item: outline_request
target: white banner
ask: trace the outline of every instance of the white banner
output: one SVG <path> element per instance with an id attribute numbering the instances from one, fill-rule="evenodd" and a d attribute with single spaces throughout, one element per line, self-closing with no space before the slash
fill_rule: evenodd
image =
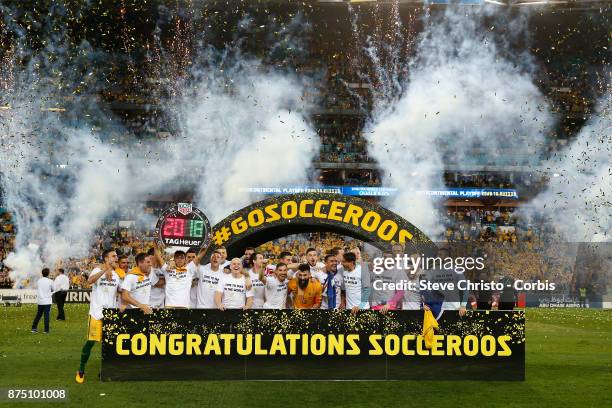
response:
<path id="1" fill-rule="evenodd" d="M 4 302 L 4 297 L 7 296 L 11 297 L 16 296 L 18 297 L 21 303 L 32 303 L 37 304 L 37 290 L 33 289 L 0 289 L 0 298 L 3 304 Z"/>

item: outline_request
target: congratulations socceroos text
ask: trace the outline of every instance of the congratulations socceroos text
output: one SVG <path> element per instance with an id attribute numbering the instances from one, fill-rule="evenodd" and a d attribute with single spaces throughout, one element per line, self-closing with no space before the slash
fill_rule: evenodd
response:
<path id="1" fill-rule="evenodd" d="M 440 356 L 494 356 L 507 357 L 513 355 L 509 346 L 510 336 L 506 335 L 500 336 L 485 335 L 481 337 L 470 335 L 464 337 L 456 335 L 435 335 L 430 349 L 426 348 L 422 335 L 391 335 L 372 334 L 367 336 L 367 349 L 362 351 L 360 347 L 361 336 L 357 334 L 274 334 L 264 342 L 264 337 L 260 334 L 208 334 L 205 339 L 197 334 L 148 334 L 140 333 L 135 335 L 125 334 L 117 334 L 115 346 L 117 354 L 121 356 L 145 356 L 157 355 L 188 356 L 192 355 L 215 356 L 237 355 L 242 356 L 254 355 L 287 356 L 302 355 L 325 356 L 336 355 L 357 356 L 365 352 L 371 356 L 419 355 Z"/>

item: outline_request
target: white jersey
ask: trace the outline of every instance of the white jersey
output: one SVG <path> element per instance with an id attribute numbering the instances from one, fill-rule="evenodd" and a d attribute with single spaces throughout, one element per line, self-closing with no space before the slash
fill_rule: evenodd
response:
<path id="1" fill-rule="evenodd" d="M 319 261 L 313 266 L 309 264 L 310 272 L 312 277 L 315 277 L 315 275 L 320 275 L 325 268 L 325 264 Z"/>
<path id="2" fill-rule="evenodd" d="M 199 279 L 197 289 L 197 308 L 208 309 L 217 309 L 214 300 L 215 291 L 217 287 L 219 280 L 224 274 L 221 267 L 219 266 L 217 271 L 213 271 L 210 263 L 198 268 Z"/>
<path id="3" fill-rule="evenodd" d="M 196 308 L 197 306 L 197 301 L 198 283 L 198 279 L 196 278 L 193 283 L 195 286 L 190 287 L 190 298 L 189 307 L 192 308 Z"/>
<path id="4" fill-rule="evenodd" d="M 311 277 L 318 280 L 323 286 L 327 278 L 327 273 L 321 270 L 316 269 L 316 270 L 313 271 L 312 267 L 311 270 Z"/>
<path id="5" fill-rule="evenodd" d="M 151 273 L 147 276 L 143 277 L 133 274 L 127 273 L 121 285 L 121 289 L 128 291 L 133 299 L 140 303 L 150 305 L 150 297 L 151 289 L 159 280 L 156 274 Z M 131 308 L 137 308 L 136 306 L 128 305 Z"/>
<path id="6" fill-rule="evenodd" d="M 418 288 L 420 276 L 420 274 L 415 275 L 410 273 L 411 272 L 406 272 L 407 276 L 407 282 L 411 282 L 414 287 L 414 290 L 405 289 L 402 304 L 402 310 L 417 310 L 421 309 L 422 303 L 422 298 L 420 292 Z"/>
<path id="7" fill-rule="evenodd" d="M 163 308 L 165 301 L 165 288 L 161 287 L 152 287 L 150 295 L 150 306 L 154 308 Z M 150 273 L 156 275 L 158 279 L 164 276 L 163 272 L 161 268 L 152 268 Z"/>
<path id="8" fill-rule="evenodd" d="M 406 274 L 403 270 L 395 268 L 383 270 L 380 274 L 373 276 L 372 280 L 378 284 L 373 285 L 370 300 L 372 307 L 389 304 L 396 295 L 397 291 L 394 289 L 385 289 L 402 283 L 405 278 Z M 397 304 L 393 304 L 393 307 L 398 307 L 402 301 L 401 297 L 397 302 Z"/>
<path id="9" fill-rule="evenodd" d="M 328 290 L 329 284 L 333 285 L 335 296 L 335 304 L 333 309 L 339 309 L 341 301 L 341 294 L 343 283 L 343 277 L 340 272 L 336 272 L 333 277 L 328 283 L 327 278 L 327 272 L 321 272 L 324 276 L 324 280 L 319 279 L 321 282 L 323 290 L 322 291 L 322 296 L 321 309 L 329 309 L 328 296 Z"/>
<path id="10" fill-rule="evenodd" d="M 101 320 L 103 317 L 103 308 L 118 308 L 117 294 L 121 284 L 121 280 L 114 270 L 112 273 L 111 279 L 107 279 L 105 273 L 95 282 L 91 285 L 90 302 L 89 313 L 94 319 Z M 101 271 L 101 268 L 96 268 L 91 272 L 90 276 Z"/>
<path id="11" fill-rule="evenodd" d="M 54 293 L 53 286 L 53 281 L 47 277 L 43 277 L 38 280 L 37 285 L 38 305 L 52 305 L 52 294 Z"/>
<path id="12" fill-rule="evenodd" d="M 54 279 L 53 284 L 53 291 L 55 292 L 64 291 L 68 291 L 69 289 L 70 284 L 69 283 L 69 279 L 64 273 L 60 274 Z"/>
<path id="13" fill-rule="evenodd" d="M 265 286 L 263 282 L 259 278 L 259 274 L 250 269 L 249 274 L 252 286 L 253 298 L 253 304 L 251 308 L 258 309 L 262 309 L 265 302 Z"/>
<path id="14" fill-rule="evenodd" d="M 283 309 L 286 307 L 287 289 L 288 280 L 286 279 L 282 282 L 279 281 L 276 276 L 272 275 L 266 277 L 265 290 L 265 298 L 266 300 L 262 307 L 265 309 Z"/>
<path id="15" fill-rule="evenodd" d="M 186 270 L 182 272 L 177 272 L 176 269 L 168 269 L 167 265 L 162 266 L 162 270 L 164 274 L 165 282 L 165 303 L 166 307 L 175 307 L 190 308 L 190 301 L 192 282 L 197 272 L 197 267 L 194 262 L 190 262 L 185 268 Z"/>
<path id="16" fill-rule="evenodd" d="M 369 304 L 368 299 L 361 299 L 363 288 L 370 287 L 369 275 L 361 265 L 356 265 L 355 269 L 351 271 L 344 269 L 342 274 L 343 278 L 343 288 L 346 293 L 346 308 L 351 309 L 355 307 L 359 307 L 363 304 L 363 309 L 369 309 Z"/>
<path id="17" fill-rule="evenodd" d="M 220 278 L 217 286 L 216 291 L 222 293 L 222 304 L 229 309 L 241 309 L 245 306 L 247 297 L 253 297 L 253 291 L 251 287 L 250 291 L 246 289 L 246 278 L 243 276 L 236 278 L 229 274 L 224 274 L 222 278 Z"/>

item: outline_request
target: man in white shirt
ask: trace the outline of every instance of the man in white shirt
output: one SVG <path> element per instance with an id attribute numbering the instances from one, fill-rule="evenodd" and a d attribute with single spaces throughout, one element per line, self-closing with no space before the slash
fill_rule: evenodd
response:
<path id="1" fill-rule="evenodd" d="M 85 366 L 89 358 L 92 349 L 96 342 L 100 342 L 102 338 L 102 330 L 103 308 L 118 308 L 118 293 L 121 283 L 121 279 L 115 270 L 118 268 L 118 258 L 117 253 L 113 250 L 105 250 L 102 255 L 103 261 L 102 265 L 92 270 L 87 281 L 91 286 L 90 304 L 88 318 L 88 329 L 87 340 L 82 350 L 80 366 L 75 378 L 77 383 L 82 384 L 85 380 L 84 376 Z"/>
<path id="2" fill-rule="evenodd" d="M 346 307 L 354 313 L 361 309 L 369 309 L 369 298 L 371 285 L 369 273 L 365 263 L 361 263 L 361 259 L 357 259 L 355 252 L 345 252 L 343 255 L 343 290 L 345 291 Z M 357 264 L 359 261 L 361 265 Z"/>
<path id="3" fill-rule="evenodd" d="M 283 263 L 287 266 L 288 270 L 288 279 L 290 280 L 294 277 L 295 272 L 299 266 L 299 263 L 294 262 L 292 253 L 288 251 L 282 251 L 279 256 L 278 261 L 279 263 Z"/>
<path id="4" fill-rule="evenodd" d="M 253 267 L 248 271 L 251 282 L 253 294 L 253 302 L 252 309 L 262 309 L 265 302 L 265 286 L 264 281 L 260 280 L 260 276 L 264 276 L 265 269 L 264 262 L 264 257 L 261 253 L 253 252 L 248 263 Z"/>
<path id="5" fill-rule="evenodd" d="M 165 288 L 161 286 L 154 286 L 151 288 L 149 305 L 153 308 L 164 308 L 165 302 Z M 164 277 L 164 273 L 162 267 L 164 264 L 163 259 L 159 260 L 155 254 L 155 249 L 151 248 L 147 253 L 151 259 L 152 265 L 151 274 L 155 274 L 158 280 Z"/>
<path id="6" fill-rule="evenodd" d="M 70 285 L 68 277 L 66 276 L 63 268 L 58 268 L 58 274 L 54 280 L 53 284 L 53 288 L 55 300 L 58 310 L 58 315 L 56 320 L 65 320 L 64 305 L 69 287 Z"/>
<path id="7" fill-rule="evenodd" d="M 311 276 L 316 278 L 320 280 L 325 278 L 327 274 L 321 273 L 324 268 L 324 264 L 319 261 L 318 254 L 316 249 L 311 247 L 307 249 L 306 254 L 306 260 L 310 269 Z"/>
<path id="8" fill-rule="evenodd" d="M 265 276 L 261 270 L 260 273 L 259 279 L 265 286 L 265 302 L 262 307 L 265 309 L 285 309 L 287 302 L 287 287 L 288 281 L 287 277 L 288 273 L 288 268 L 286 264 L 282 263 L 278 263 L 272 275 Z"/>
<path id="9" fill-rule="evenodd" d="M 44 315 L 44 333 L 49 334 L 49 322 L 53 291 L 53 281 L 48 278 L 50 272 L 49 268 L 42 268 L 42 278 L 39 279 L 37 283 L 38 304 L 37 313 L 32 324 L 32 333 L 37 333 L 38 324 L 42 316 Z"/>
<path id="10" fill-rule="evenodd" d="M 196 272 L 194 276 L 190 290 L 190 301 L 189 308 L 197 308 L 197 296 L 199 276 L 198 275 L 199 266 L 197 261 L 195 262 L 197 254 L 194 249 L 190 249 L 186 251 L 186 264 L 188 265 L 192 262 L 196 263 Z"/>
<path id="11" fill-rule="evenodd" d="M 325 263 L 325 267 L 322 272 L 325 277 L 322 283 L 323 287 L 321 309 L 340 309 L 345 303 L 345 299 L 343 299 L 342 292 L 343 278 L 342 273 L 338 271 L 337 257 L 333 254 L 329 254 L 324 257 Z"/>
<path id="12" fill-rule="evenodd" d="M 225 247 L 223 246 L 221 246 L 216 249 L 221 255 L 220 264 L 222 268 L 225 268 L 226 266 L 230 266 L 230 262 L 231 261 L 227 260 L 227 251 Z"/>
<path id="13" fill-rule="evenodd" d="M 135 258 L 136 265 L 125 277 L 121 287 L 121 294 L 122 302 L 121 309 L 130 308 L 139 308 L 146 314 L 152 314 L 152 309 L 149 304 L 151 288 L 159 283 L 159 279 L 155 274 L 151 274 L 151 270 L 152 266 L 151 259 L 146 253 L 139 253 Z"/>
<path id="14" fill-rule="evenodd" d="M 220 278 L 216 289 L 215 298 L 215 304 L 219 310 L 234 309 L 241 309 L 246 310 L 251 308 L 253 301 L 253 293 L 249 277 L 244 272 L 242 262 L 239 258 L 233 258 L 230 264 L 231 274 L 225 274 Z"/>
<path id="15" fill-rule="evenodd" d="M 159 286 L 165 287 L 165 308 L 189 308 L 191 301 L 191 291 L 192 283 L 197 274 L 197 266 L 193 261 L 186 265 L 186 256 L 185 252 L 179 250 L 174 253 L 174 267 L 169 267 L 165 263 L 162 268 L 163 276 L 159 281 Z"/>
<path id="16" fill-rule="evenodd" d="M 197 299 L 197 303 L 196 307 L 200 309 L 215 309 L 216 307 L 214 299 L 215 297 L 215 293 L 219 280 L 224 274 L 224 273 L 220 264 L 221 256 L 220 251 L 214 251 L 210 259 L 210 263 L 199 267 L 198 270 Z"/>

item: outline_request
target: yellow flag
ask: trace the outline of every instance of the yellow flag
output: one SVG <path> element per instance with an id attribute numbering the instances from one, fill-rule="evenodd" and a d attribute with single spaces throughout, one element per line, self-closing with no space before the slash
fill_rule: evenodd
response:
<path id="1" fill-rule="evenodd" d="M 422 335 L 424 339 L 426 348 L 429 349 L 431 348 L 435 333 L 434 330 L 440 328 L 437 321 L 430 310 L 425 310 L 424 315 L 423 328 Z"/>

